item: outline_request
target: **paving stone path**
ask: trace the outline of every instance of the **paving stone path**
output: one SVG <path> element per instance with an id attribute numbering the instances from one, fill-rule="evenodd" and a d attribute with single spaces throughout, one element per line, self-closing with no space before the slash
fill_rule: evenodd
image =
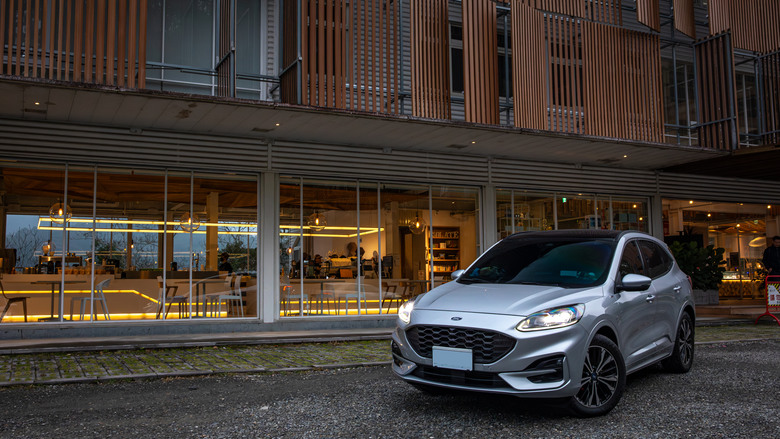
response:
<path id="1" fill-rule="evenodd" d="M 84 382 L 113 379 L 144 378 L 238 372 L 262 372 L 302 370 L 386 364 L 390 362 L 390 348 L 387 340 L 275 345 L 202 347 L 196 348 L 152 349 L 107 351 L 0 355 L 0 386 Z"/>

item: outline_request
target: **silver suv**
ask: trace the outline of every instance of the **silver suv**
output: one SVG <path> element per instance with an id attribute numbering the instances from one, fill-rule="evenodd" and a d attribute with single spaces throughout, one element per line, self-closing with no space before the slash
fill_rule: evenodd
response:
<path id="1" fill-rule="evenodd" d="M 644 233 L 633 231 L 570 231 L 526 232 L 512 235 L 495 244 L 467 269 L 452 275 L 457 279 L 405 303 L 399 311 L 397 327 L 392 336 L 393 371 L 401 378 L 423 390 L 436 391 L 442 388 L 508 394 L 524 397 L 563 399 L 572 412 L 580 416 L 597 416 L 609 412 L 621 398 L 628 374 L 659 362 L 669 371 L 683 373 L 692 367 L 694 355 L 694 308 L 689 277 L 680 270 L 663 242 Z"/>

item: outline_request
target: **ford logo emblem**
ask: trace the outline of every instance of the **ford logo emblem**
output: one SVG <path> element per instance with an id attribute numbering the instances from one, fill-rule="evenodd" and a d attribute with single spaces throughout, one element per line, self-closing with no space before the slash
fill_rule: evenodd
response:
<path id="1" fill-rule="evenodd" d="M 451 320 L 455 321 L 459 321 L 462 320 L 462 317 L 452 317 Z"/>

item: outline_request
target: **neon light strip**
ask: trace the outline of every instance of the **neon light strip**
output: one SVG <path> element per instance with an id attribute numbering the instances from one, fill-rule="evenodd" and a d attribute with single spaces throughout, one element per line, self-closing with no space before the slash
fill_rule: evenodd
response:
<path id="1" fill-rule="evenodd" d="M 124 233 L 128 232 L 139 233 L 151 233 L 160 234 L 164 233 L 177 234 L 188 234 L 188 231 L 171 229 L 143 229 L 133 228 L 115 229 L 95 228 L 95 232 Z M 354 231 L 355 233 L 340 234 L 330 233 L 303 233 L 303 236 L 312 237 L 351 238 L 358 236 L 356 227 L 346 226 L 324 226 L 322 230 L 337 231 L 341 230 L 348 231 Z M 107 220 L 96 219 L 95 223 L 106 224 L 149 225 L 161 225 L 167 224 L 160 221 Z M 57 222 L 43 217 L 39 217 L 37 226 L 38 230 L 61 231 L 64 227 L 51 225 Z M 221 223 L 197 223 L 209 227 L 240 227 L 256 229 L 257 224 Z M 240 231 L 220 230 L 217 234 L 226 235 L 247 235 L 252 236 L 256 235 L 257 231 Z M 360 235 L 367 235 L 384 231 L 384 228 L 375 228 L 367 227 L 360 230 Z M 65 231 L 91 232 L 94 228 L 66 226 Z M 92 223 L 92 219 L 70 218 L 68 223 Z M 285 230 L 301 230 L 300 225 L 280 225 L 279 228 Z M 281 232 L 279 236 L 301 236 L 301 232 Z M 208 231 L 202 230 L 194 230 L 192 234 L 205 235 Z M 177 226 L 179 222 L 167 222 L 168 225 Z M 301 229 L 312 229 L 312 226 L 305 226 Z M 50 225 L 44 227 L 43 222 L 48 222 Z"/>

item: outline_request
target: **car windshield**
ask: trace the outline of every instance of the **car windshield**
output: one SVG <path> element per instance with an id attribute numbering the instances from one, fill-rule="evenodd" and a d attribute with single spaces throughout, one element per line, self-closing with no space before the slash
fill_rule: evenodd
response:
<path id="1" fill-rule="evenodd" d="M 506 239 L 496 245 L 483 255 L 462 275 L 458 279 L 458 283 L 525 284 L 552 285 L 570 288 L 594 286 L 603 283 L 606 279 L 610 262 L 614 253 L 615 245 L 614 240 L 600 239 L 557 238 L 553 240 L 543 240 L 537 237 L 532 239 Z"/>

